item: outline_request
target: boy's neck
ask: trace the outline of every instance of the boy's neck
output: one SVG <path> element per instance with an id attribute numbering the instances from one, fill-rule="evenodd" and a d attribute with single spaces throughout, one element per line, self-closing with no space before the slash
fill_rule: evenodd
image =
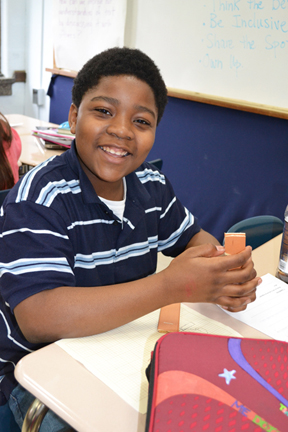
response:
<path id="1" fill-rule="evenodd" d="M 98 196 L 108 200 L 115 201 L 122 201 L 124 198 L 124 179 L 122 179 L 117 185 L 115 184 L 107 184 L 107 188 L 105 183 L 99 192 L 99 194 L 96 189 L 96 192 Z"/>
<path id="2" fill-rule="evenodd" d="M 81 166 L 84 171 L 89 179 L 97 195 L 105 199 L 113 201 L 119 201 L 123 200 L 124 196 L 124 187 L 123 178 L 117 181 L 113 182 L 107 182 L 97 177 L 84 163 L 78 155 L 77 155 Z"/>

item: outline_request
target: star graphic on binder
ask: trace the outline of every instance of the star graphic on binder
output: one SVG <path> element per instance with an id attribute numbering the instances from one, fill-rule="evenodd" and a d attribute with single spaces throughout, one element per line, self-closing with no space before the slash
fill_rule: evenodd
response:
<path id="1" fill-rule="evenodd" d="M 224 372 L 218 375 L 220 377 L 221 377 L 225 378 L 226 384 L 229 385 L 231 380 L 237 378 L 233 375 L 237 372 L 235 370 L 229 371 L 225 368 L 224 367 Z"/>

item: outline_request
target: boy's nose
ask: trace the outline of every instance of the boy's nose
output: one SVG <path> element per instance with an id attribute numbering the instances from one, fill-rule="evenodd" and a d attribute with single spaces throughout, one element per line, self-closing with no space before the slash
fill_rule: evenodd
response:
<path id="1" fill-rule="evenodd" d="M 130 122 L 123 118 L 114 118 L 111 122 L 107 129 L 107 133 L 116 137 L 120 139 L 125 139 L 129 140 L 133 139 L 134 135 L 133 131 L 132 130 Z"/>

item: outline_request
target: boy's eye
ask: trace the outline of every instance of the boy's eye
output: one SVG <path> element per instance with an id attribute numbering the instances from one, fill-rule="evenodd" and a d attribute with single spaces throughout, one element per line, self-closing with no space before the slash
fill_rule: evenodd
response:
<path id="1" fill-rule="evenodd" d="M 150 126 L 151 125 L 150 122 L 146 121 L 148 120 L 141 119 L 137 119 L 136 122 L 137 123 Z"/>
<path id="2" fill-rule="evenodd" d="M 102 114 L 111 115 L 110 111 L 106 110 L 108 109 L 102 108 L 95 108 L 95 111 L 102 113 Z"/>

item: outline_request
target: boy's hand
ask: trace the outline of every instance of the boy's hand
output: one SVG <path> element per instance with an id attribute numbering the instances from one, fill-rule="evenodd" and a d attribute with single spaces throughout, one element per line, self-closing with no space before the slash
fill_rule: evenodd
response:
<path id="1" fill-rule="evenodd" d="M 207 244 L 187 249 L 170 263 L 169 267 L 165 270 L 167 278 L 167 288 L 173 299 L 170 303 L 183 302 L 202 302 L 215 303 L 232 312 L 237 312 L 246 309 L 247 305 L 256 299 L 256 288 L 261 282 L 261 278 L 257 277 L 251 257 L 251 247 L 247 246 L 243 252 L 235 255 L 225 256 L 219 256 L 224 253 L 225 248 L 221 246 L 215 246 L 211 244 Z"/>

